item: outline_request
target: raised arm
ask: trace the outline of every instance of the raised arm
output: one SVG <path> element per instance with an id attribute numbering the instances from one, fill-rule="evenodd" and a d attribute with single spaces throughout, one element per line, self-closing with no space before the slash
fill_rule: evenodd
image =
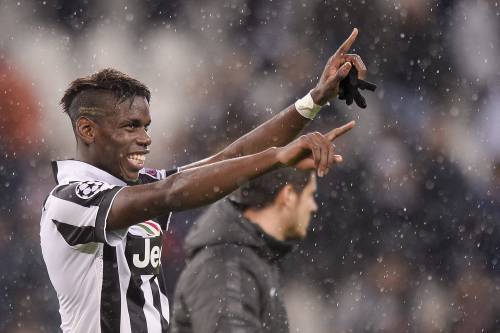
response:
<path id="1" fill-rule="evenodd" d="M 271 147 L 264 151 L 254 154 L 222 161 L 193 168 L 173 174 L 164 180 L 150 184 L 127 187 L 121 190 L 117 195 L 112 205 L 107 221 L 108 230 L 119 229 L 165 214 L 170 211 L 177 211 L 197 207 L 211 203 L 232 192 L 244 182 L 273 169 L 284 166 L 296 166 L 302 168 L 312 168 L 316 169 L 320 177 L 327 173 L 329 168 L 342 160 L 340 155 L 335 155 L 331 142 L 337 137 L 354 127 L 354 121 L 347 124 L 324 135 L 316 132 L 301 136 L 284 147 Z"/>
<path id="2" fill-rule="evenodd" d="M 269 120 L 250 132 L 244 135 L 218 153 L 212 156 L 185 166 L 181 167 L 180 170 L 184 170 L 232 158 L 239 157 L 260 152 L 270 147 L 280 147 L 284 146 L 293 140 L 299 133 L 311 120 L 305 117 L 298 112 L 295 105 L 291 105 Z M 358 29 L 353 29 L 352 33 L 329 59 L 317 84 L 310 92 L 313 102 L 317 105 L 323 105 L 329 100 L 338 95 L 340 81 L 347 76 L 351 68 L 352 63 L 358 71 L 360 79 L 366 77 L 366 68 L 360 56 L 353 54 L 347 54 L 355 40 L 358 33 Z"/>

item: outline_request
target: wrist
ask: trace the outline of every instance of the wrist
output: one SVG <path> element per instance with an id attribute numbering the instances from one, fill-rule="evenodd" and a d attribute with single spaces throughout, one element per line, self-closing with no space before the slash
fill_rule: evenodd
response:
<path id="1" fill-rule="evenodd" d="M 254 165 L 257 169 L 263 169 L 272 168 L 279 164 L 279 159 L 281 147 L 272 146 L 258 153 L 252 154 L 253 158 L 256 158 Z M 245 157 L 250 157 L 249 155 Z"/>
<path id="2" fill-rule="evenodd" d="M 284 147 L 274 147 L 275 157 L 275 161 L 274 166 L 278 168 L 279 168 L 283 167 L 287 165 L 286 161 L 285 150 L 284 152 Z"/>
<path id="3" fill-rule="evenodd" d="M 323 106 L 328 103 L 328 97 L 324 96 L 326 95 L 323 91 L 323 90 L 317 87 L 314 87 L 310 92 L 311 96 L 313 101 L 316 105 Z"/>
<path id="4" fill-rule="evenodd" d="M 272 165 L 275 166 L 280 164 L 280 153 L 282 149 L 282 147 L 277 147 L 273 146 L 273 147 L 268 148 L 267 152 L 271 155 L 273 160 Z"/>
<path id="5" fill-rule="evenodd" d="M 309 93 L 300 99 L 297 100 L 294 104 L 296 111 L 304 117 L 311 120 L 314 119 L 317 114 L 321 108 L 321 105 L 316 104 L 313 99 L 310 91 Z"/>

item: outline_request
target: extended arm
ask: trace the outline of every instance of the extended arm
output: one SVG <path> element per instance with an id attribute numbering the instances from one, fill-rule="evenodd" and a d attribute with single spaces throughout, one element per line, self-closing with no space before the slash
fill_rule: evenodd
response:
<path id="1" fill-rule="evenodd" d="M 181 167 L 180 170 L 184 170 L 232 158 L 239 157 L 260 152 L 270 147 L 281 147 L 291 142 L 311 120 L 297 112 L 295 105 L 291 105 L 269 120 L 250 132 L 242 136 L 220 152 L 212 156 L 185 166 Z M 360 78 L 366 77 L 366 68 L 359 56 L 354 54 L 347 54 L 355 40 L 359 31 L 355 28 L 349 37 L 329 59 L 316 86 L 311 92 L 311 96 L 315 104 L 322 105 L 338 95 L 340 81 L 347 76 L 352 64 L 357 68 Z"/>
<path id="2" fill-rule="evenodd" d="M 278 147 L 284 146 L 294 139 L 297 135 L 311 120 L 304 117 L 298 113 L 292 105 L 250 132 L 244 135 L 225 148 L 225 149 L 214 155 L 205 159 L 181 167 L 180 170 L 184 170 L 228 159 L 257 153 L 273 146 Z"/>
<path id="3" fill-rule="evenodd" d="M 335 154 L 331 142 L 337 137 L 354 127 L 353 121 L 324 135 L 316 132 L 304 135 L 284 147 L 273 147 L 259 153 L 205 165 L 178 172 L 164 180 L 150 184 L 127 187 L 121 190 L 117 195 L 111 207 L 107 222 L 109 230 L 123 228 L 164 214 L 170 211 L 177 211 L 197 207 L 211 203 L 232 192 L 245 181 L 258 176 L 274 168 L 285 166 L 293 166 L 316 169 L 319 176 L 323 176 L 332 164 L 341 161 L 341 157 Z"/>
<path id="4" fill-rule="evenodd" d="M 108 220 L 108 229 L 121 229 L 145 220 L 160 216 L 170 211 L 178 211 L 200 206 L 211 203 L 233 191 L 243 182 L 259 175 L 271 169 L 279 166 L 277 154 L 277 148 L 271 148 L 263 152 L 238 158 L 226 160 L 193 168 L 173 174 L 164 180 L 149 184 L 127 187 L 119 192 L 112 206 Z"/>

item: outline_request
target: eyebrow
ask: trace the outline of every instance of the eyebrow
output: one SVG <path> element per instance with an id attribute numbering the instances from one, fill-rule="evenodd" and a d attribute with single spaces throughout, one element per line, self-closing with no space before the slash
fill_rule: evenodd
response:
<path id="1" fill-rule="evenodd" d="M 131 123 L 135 125 L 141 125 L 142 123 L 141 119 L 139 118 L 129 118 L 125 119 L 121 122 L 122 124 Z M 143 126 L 149 126 L 151 124 L 151 120 L 150 120 Z"/>

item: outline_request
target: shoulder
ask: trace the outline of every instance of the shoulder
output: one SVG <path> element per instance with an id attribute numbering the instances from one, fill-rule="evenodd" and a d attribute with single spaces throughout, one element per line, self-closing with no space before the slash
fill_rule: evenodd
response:
<path id="1" fill-rule="evenodd" d="M 116 192 L 123 187 L 119 186 L 113 185 L 97 180 L 93 180 L 89 181 L 81 181 L 60 185 L 54 188 L 49 197 L 53 197 L 84 206 L 99 205 L 99 203 L 103 197 L 111 193 Z"/>

